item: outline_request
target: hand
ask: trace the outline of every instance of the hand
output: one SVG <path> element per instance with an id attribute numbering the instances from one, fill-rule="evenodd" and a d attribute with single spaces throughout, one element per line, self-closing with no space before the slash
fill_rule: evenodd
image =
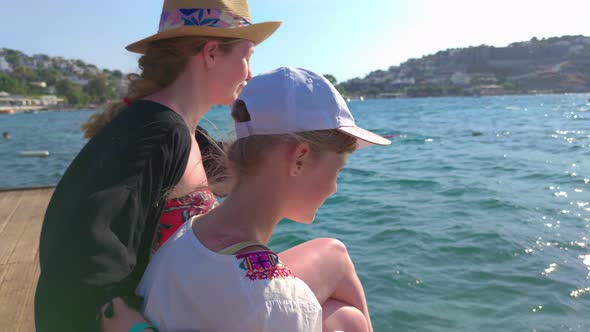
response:
<path id="1" fill-rule="evenodd" d="M 102 313 L 101 326 L 101 332 L 127 332 L 137 323 L 144 322 L 148 322 L 138 311 L 130 307 L 120 298 L 116 298 L 112 300 L 113 305 L 112 309 L 113 315 L 109 318 L 106 317 L 110 315 L 105 315 L 105 311 L 109 305 L 109 303 L 105 304 L 101 309 Z"/>

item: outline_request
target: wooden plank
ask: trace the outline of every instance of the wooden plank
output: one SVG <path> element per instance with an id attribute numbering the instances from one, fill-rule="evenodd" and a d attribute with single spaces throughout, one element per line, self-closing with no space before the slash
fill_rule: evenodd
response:
<path id="1" fill-rule="evenodd" d="M 55 190 L 55 186 L 50 188 L 44 188 L 38 189 L 40 198 L 37 202 L 39 204 L 36 208 L 34 219 L 30 222 L 31 230 L 36 230 L 40 234 L 41 229 L 47 207 L 52 196 Z"/>
<path id="2" fill-rule="evenodd" d="M 39 236 L 46 208 L 55 188 L 38 189 L 7 191 L 0 191 L 0 331 L 19 331 L 34 332 L 34 295 L 39 274 L 38 247 Z"/>
<path id="3" fill-rule="evenodd" d="M 36 191 L 31 193 L 30 197 L 26 203 L 28 212 L 25 216 L 25 229 L 21 236 L 17 242 L 14 250 L 9 258 L 8 263 L 33 262 L 38 251 L 39 239 L 41 230 L 42 222 L 50 197 L 47 193 L 37 189 Z"/>
<path id="4" fill-rule="evenodd" d="M 33 282 L 24 295 L 24 302 L 22 306 L 22 309 L 19 313 L 17 319 L 18 324 L 17 331 L 30 332 L 35 332 L 34 311 L 34 298 L 36 286 L 40 271 L 38 258 L 38 254 L 35 258 L 34 267 L 34 272 L 32 276 Z"/>
<path id="5" fill-rule="evenodd" d="M 9 267 L 7 264 L 3 264 L 5 265 L 0 265 L 0 287 L 1 287 L 3 283 Z"/>
<path id="6" fill-rule="evenodd" d="M 9 192 L 0 192 L 0 204 L 2 204 L 2 201 L 7 197 L 11 195 L 11 193 Z"/>
<path id="7" fill-rule="evenodd" d="M 38 272 L 38 265 L 29 263 L 18 263 L 16 264 L 9 264 L 7 272 L 3 282 L 0 286 L 0 318 L 1 326 L 3 331 L 16 331 L 21 323 L 24 313 L 26 304 L 34 290 L 35 285 Z"/>
<path id="8" fill-rule="evenodd" d="M 35 214 L 39 215 L 34 208 L 31 208 L 31 202 L 34 202 L 40 198 L 40 191 L 29 191 L 23 192 L 23 196 L 16 207 L 15 213 L 11 216 L 2 232 L 0 232 L 0 264 L 4 264 L 8 263 L 14 251 L 26 228 L 27 224 L 28 224 L 40 221 L 34 219 Z"/>
<path id="9" fill-rule="evenodd" d="M 16 209 L 24 193 L 19 191 L 20 192 L 2 193 L 6 194 L 4 198 L 0 203 L 0 234 L 4 230 L 10 219 L 16 211 Z"/>
<path id="10" fill-rule="evenodd" d="M 46 187 L 48 188 L 43 188 L 39 189 L 42 195 L 48 195 L 48 199 L 50 199 L 53 194 L 55 190 L 55 187 Z"/>

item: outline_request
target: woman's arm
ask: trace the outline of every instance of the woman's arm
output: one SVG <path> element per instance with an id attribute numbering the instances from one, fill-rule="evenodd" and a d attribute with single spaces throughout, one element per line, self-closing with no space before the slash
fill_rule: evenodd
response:
<path id="1" fill-rule="evenodd" d="M 142 127 L 142 131 L 115 135 L 107 132 L 99 141 L 90 141 L 73 163 L 58 186 L 47 211 L 40 240 L 40 253 L 41 273 L 35 301 L 35 318 L 38 331 L 68 331 L 81 330 L 100 323 L 96 320 L 100 308 L 113 299 L 133 294 L 147 264 L 155 230 L 158 222 L 166 190 L 179 181 L 184 171 L 190 150 L 191 134 L 183 123 L 168 126 L 152 121 L 160 126 L 151 128 Z"/>
<path id="2" fill-rule="evenodd" d="M 145 323 L 151 325 L 137 310 L 129 306 L 120 298 L 115 298 L 109 303 L 104 305 L 101 309 L 102 314 L 101 325 L 101 331 L 108 332 L 128 332 L 134 326 L 141 323 Z M 151 329 L 146 328 L 145 331 L 149 331 Z"/>

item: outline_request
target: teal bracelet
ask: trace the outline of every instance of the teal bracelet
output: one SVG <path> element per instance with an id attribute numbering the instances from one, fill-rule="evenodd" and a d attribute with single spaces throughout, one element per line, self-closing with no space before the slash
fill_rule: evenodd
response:
<path id="1" fill-rule="evenodd" d="M 158 331 L 154 326 L 148 323 L 141 322 L 136 324 L 130 328 L 129 332 L 141 332 L 145 329 L 149 329 L 156 332 Z"/>

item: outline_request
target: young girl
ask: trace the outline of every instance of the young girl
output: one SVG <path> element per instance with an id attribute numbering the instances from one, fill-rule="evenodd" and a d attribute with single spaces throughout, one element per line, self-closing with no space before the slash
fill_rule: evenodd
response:
<path id="1" fill-rule="evenodd" d="M 137 290 L 137 294 L 144 297 L 144 314 L 154 325 L 163 330 L 240 331 L 320 331 L 322 327 L 322 308 L 313 292 L 267 245 L 275 227 L 283 217 L 302 223 L 312 223 L 317 210 L 329 196 L 336 192 L 336 176 L 344 166 L 349 153 L 357 148 L 373 144 L 388 145 L 388 140 L 356 126 L 344 100 L 324 77 L 304 69 L 282 68 L 253 78 L 244 89 L 232 111 L 236 126 L 237 141 L 227 148 L 227 164 L 233 188 L 222 204 L 205 215 L 193 218 L 182 226 L 160 249 L 152 259 Z M 361 315 L 354 319 L 330 325 L 332 330 L 365 331 L 371 330 L 369 318 Z"/>

